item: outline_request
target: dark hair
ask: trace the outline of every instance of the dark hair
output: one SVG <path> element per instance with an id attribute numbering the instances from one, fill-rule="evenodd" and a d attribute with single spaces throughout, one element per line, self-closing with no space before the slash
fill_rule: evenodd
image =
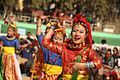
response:
<path id="1" fill-rule="evenodd" d="M 31 32 L 27 32 L 27 36 L 29 34 L 31 34 Z"/>
<path id="2" fill-rule="evenodd" d="M 102 39 L 101 42 L 102 44 L 106 44 L 107 43 L 106 39 Z"/>
<path id="3" fill-rule="evenodd" d="M 108 47 L 107 52 L 110 51 L 111 53 L 111 49 L 109 48 Z"/>
<path id="4" fill-rule="evenodd" d="M 20 38 L 20 45 L 28 44 L 28 41 L 22 38 Z"/>
<path id="5" fill-rule="evenodd" d="M 3 42 L 2 38 L 1 40 L 0 38 L 0 42 Z"/>
<path id="6" fill-rule="evenodd" d="M 114 47 L 113 50 L 114 53 L 116 49 L 116 53 L 114 54 L 118 54 L 119 52 L 118 48 L 116 47 Z"/>
<path id="7" fill-rule="evenodd" d="M 92 40 L 92 44 L 94 44 L 94 40 Z"/>

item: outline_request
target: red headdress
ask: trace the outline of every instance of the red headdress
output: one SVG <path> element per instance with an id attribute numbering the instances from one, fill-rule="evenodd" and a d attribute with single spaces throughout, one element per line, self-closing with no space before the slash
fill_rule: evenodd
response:
<path id="1" fill-rule="evenodd" d="M 90 23 L 86 20 L 87 19 L 79 14 L 78 14 L 74 17 L 73 22 L 73 26 L 80 24 L 80 25 L 84 26 L 87 32 L 87 36 L 88 35 L 85 41 L 85 43 L 90 45 L 91 48 L 92 46 L 92 37 L 91 32 Z"/>

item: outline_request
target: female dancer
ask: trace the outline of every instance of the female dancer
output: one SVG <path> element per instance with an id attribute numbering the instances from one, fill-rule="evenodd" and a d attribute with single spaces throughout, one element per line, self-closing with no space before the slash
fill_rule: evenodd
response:
<path id="1" fill-rule="evenodd" d="M 42 72 L 42 76 L 37 77 L 40 79 L 47 80 L 56 80 L 59 74 L 60 76 L 62 69 L 61 64 L 62 66 L 62 61 L 61 56 L 53 52 L 42 46 L 43 35 L 41 31 L 41 19 L 38 19 L 37 30 L 36 32 L 39 44 L 41 47 L 44 59 L 44 62 Z M 54 36 L 53 34 L 51 41 L 55 43 L 63 43 L 65 39 L 65 33 L 63 29 L 64 28 L 59 28 L 57 29 L 56 30 Z M 56 28 L 58 27 L 57 23 L 56 23 L 52 22 L 54 23 L 49 23 L 48 22 L 47 27 L 45 31 L 45 35 L 50 29 L 51 24 L 52 25 L 56 26 Z"/>
<path id="2" fill-rule="evenodd" d="M 7 36 L 0 36 L 0 38 L 3 42 L 4 43 L 3 46 L 3 50 L 4 50 L 2 58 L 4 72 L 4 76 L 3 80 L 22 80 L 21 74 L 18 61 L 17 62 L 17 57 L 15 53 L 19 48 L 19 43 L 18 38 L 17 40 L 15 36 L 16 32 L 16 27 L 14 25 L 10 24 L 7 30 Z"/>
<path id="3" fill-rule="evenodd" d="M 92 50 L 92 41 L 90 25 L 84 17 L 78 14 L 79 15 L 76 15 L 73 21 L 73 25 L 71 33 L 72 39 L 68 40 L 66 45 L 60 44 L 62 43 L 57 43 L 57 44 L 50 41 L 51 38 L 54 32 L 55 27 L 53 26 L 51 26 L 51 28 L 43 40 L 43 43 L 44 47 L 48 48 L 49 50 L 53 51 L 62 56 L 62 79 L 65 80 L 88 80 L 89 76 L 88 77 L 89 71 L 89 69 L 92 68 L 99 68 L 101 67 L 101 63 L 102 63 L 100 58 L 95 55 L 97 54 L 93 51 Z"/>

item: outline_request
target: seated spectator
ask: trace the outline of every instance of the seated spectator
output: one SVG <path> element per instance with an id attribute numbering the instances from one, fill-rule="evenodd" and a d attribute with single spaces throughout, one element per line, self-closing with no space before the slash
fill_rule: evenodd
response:
<path id="1" fill-rule="evenodd" d="M 104 67 L 103 65 L 104 69 L 103 78 L 106 78 L 108 80 L 110 77 L 110 72 L 112 68 L 113 70 L 114 64 L 113 57 L 111 51 L 111 49 L 108 49 L 105 55 L 105 57 L 103 61 Z"/>
<path id="2" fill-rule="evenodd" d="M 23 58 L 28 59 L 28 61 L 27 62 L 22 64 L 24 67 L 22 71 L 21 69 L 22 73 L 29 74 L 28 70 L 29 70 L 33 62 L 33 57 L 32 57 L 34 50 L 34 48 L 30 47 L 30 46 L 26 40 L 23 40 L 22 45 L 22 49 L 20 54 L 21 54 Z"/>
<path id="3" fill-rule="evenodd" d="M 103 58 L 105 57 L 105 53 L 106 53 L 108 45 L 107 44 L 107 40 L 106 39 L 102 39 L 101 42 L 102 46 L 101 44 L 101 51 Z"/>
<path id="4" fill-rule="evenodd" d="M 111 75 L 110 75 L 112 80 L 120 80 L 120 56 L 118 56 L 117 61 L 117 63 L 112 71 L 111 70 Z"/>
<path id="5" fill-rule="evenodd" d="M 26 39 L 30 42 L 34 41 L 33 40 L 31 37 L 31 32 L 27 32 L 27 38 Z"/>

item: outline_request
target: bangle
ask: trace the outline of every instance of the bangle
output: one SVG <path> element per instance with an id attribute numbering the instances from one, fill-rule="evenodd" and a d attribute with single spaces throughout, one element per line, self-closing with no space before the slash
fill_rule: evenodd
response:
<path id="1" fill-rule="evenodd" d="M 88 61 L 86 64 L 87 68 L 90 68 L 90 65 Z"/>
<path id="2" fill-rule="evenodd" d="M 94 65 L 93 62 L 87 62 L 86 64 L 87 68 L 91 68 L 95 66 Z"/>
<path id="3" fill-rule="evenodd" d="M 55 26 L 51 26 L 51 29 L 54 30 L 55 30 Z"/>

